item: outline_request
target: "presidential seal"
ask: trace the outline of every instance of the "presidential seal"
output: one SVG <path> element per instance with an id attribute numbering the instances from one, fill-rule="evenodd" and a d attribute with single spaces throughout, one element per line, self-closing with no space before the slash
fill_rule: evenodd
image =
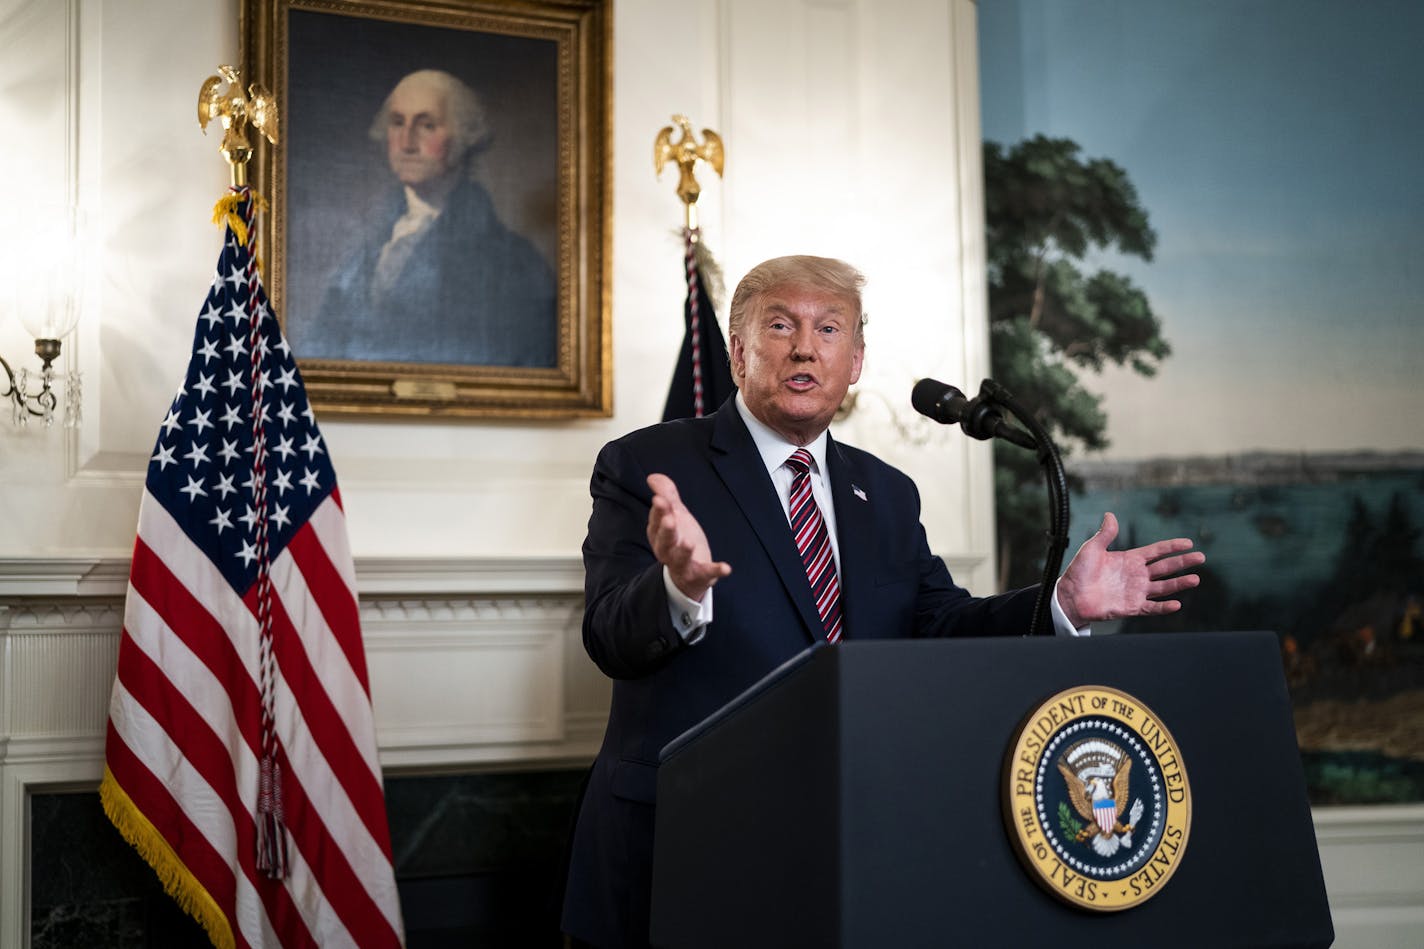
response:
<path id="1" fill-rule="evenodd" d="M 1175 741 L 1161 719 L 1135 698 L 1113 688 L 1089 685 L 1068 689 L 1048 699 L 1026 717 L 1009 751 L 1004 774 L 1004 816 L 1017 853 L 1037 882 L 1063 901 L 1093 911 L 1116 911 L 1130 908 L 1162 891 L 1181 861 L 1190 831 L 1191 796 L 1185 768 Z"/>

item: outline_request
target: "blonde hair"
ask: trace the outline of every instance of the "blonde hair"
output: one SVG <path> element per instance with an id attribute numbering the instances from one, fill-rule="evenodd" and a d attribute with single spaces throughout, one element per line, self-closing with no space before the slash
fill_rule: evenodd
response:
<path id="1" fill-rule="evenodd" d="M 804 286 L 824 291 L 843 298 L 855 304 L 855 341 L 860 342 L 863 337 L 864 314 L 862 308 L 861 291 L 865 283 L 865 276 L 850 264 L 837 259 L 803 255 L 793 255 L 770 259 L 752 268 L 736 287 L 730 306 L 728 322 L 730 332 L 738 333 L 754 303 L 766 292 L 790 286 Z"/>

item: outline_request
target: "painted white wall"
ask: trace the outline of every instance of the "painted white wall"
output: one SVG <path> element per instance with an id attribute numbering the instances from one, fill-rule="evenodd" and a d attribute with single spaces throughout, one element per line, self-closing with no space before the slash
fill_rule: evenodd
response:
<path id="1" fill-rule="evenodd" d="M 729 146 L 725 181 L 703 171 L 702 227 L 733 282 L 761 258 L 809 251 L 846 258 L 867 272 L 870 347 L 860 407 L 840 436 L 898 461 L 927 486 L 926 521 L 934 547 L 947 555 L 961 580 L 985 592 L 992 582 L 989 458 L 986 446 L 916 425 L 922 444 L 907 448 L 891 418 L 909 422 L 908 389 L 924 374 L 973 384 L 985 370 L 974 7 L 970 0 L 619 0 L 614 19 L 612 322 L 615 414 L 608 419 L 538 422 L 322 421 L 340 480 L 356 557 L 577 557 L 588 513 L 587 481 L 593 458 L 604 441 L 658 419 L 681 335 L 681 211 L 672 176 L 653 177 L 651 139 L 676 111 L 720 132 Z M 0 427 L 0 557 L 123 557 L 131 547 L 141 481 L 157 428 L 185 368 L 196 312 L 206 291 L 221 238 L 209 215 L 228 178 L 215 137 L 199 134 L 193 109 L 198 85 L 220 63 L 237 59 L 237 0 L 0 0 L 0 121 L 23 130 L 26 147 L 0 153 L 0 181 L 26 182 L 22 199 L 77 197 L 97 234 L 96 268 L 83 322 L 61 358 L 85 371 L 84 425 L 77 433 Z M 0 201 L 5 258 L 25 264 L 24 202 Z M 0 351 L 12 362 L 30 360 L 31 346 L 15 320 L 0 314 Z"/>

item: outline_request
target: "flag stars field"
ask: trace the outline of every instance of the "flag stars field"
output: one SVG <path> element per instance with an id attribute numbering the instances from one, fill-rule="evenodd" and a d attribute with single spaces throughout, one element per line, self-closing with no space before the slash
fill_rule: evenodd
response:
<path id="1" fill-rule="evenodd" d="M 176 520 L 190 529 L 191 539 L 210 554 L 238 551 L 238 535 L 253 538 L 260 514 L 234 518 L 234 511 L 254 510 L 258 481 L 250 469 L 242 482 L 230 472 L 255 462 L 254 424 L 264 432 L 264 447 L 269 460 L 262 485 L 274 499 L 301 497 L 265 515 L 274 555 L 280 551 L 294 525 L 301 524 L 336 482 L 325 459 L 326 453 L 290 350 L 259 288 L 253 294 L 244 271 L 233 263 L 244 256 L 234 242 L 226 243 L 221 266 L 196 323 L 192 361 L 185 381 L 162 423 L 148 478 L 150 491 L 172 508 Z M 252 560 L 240 557 L 230 562 L 231 580 L 248 574 Z M 208 431 L 224 433 L 221 438 L 203 439 Z M 205 479 L 202 472 L 210 466 L 218 469 Z M 255 317 L 259 332 L 251 334 L 251 318 Z M 294 470 L 291 463 L 300 458 L 306 463 Z M 222 323 L 228 329 L 213 332 Z"/>

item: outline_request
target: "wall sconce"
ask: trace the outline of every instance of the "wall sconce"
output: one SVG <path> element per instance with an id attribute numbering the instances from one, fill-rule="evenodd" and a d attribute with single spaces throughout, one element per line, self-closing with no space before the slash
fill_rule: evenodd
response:
<path id="1" fill-rule="evenodd" d="M 0 380 L 0 399 L 9 398 L 13 423 L 24 427 L 33 416 L 52 426 L 60 403 L 58 387 L 64 388 L 62 419 L 65 427 L 77 427 L 81 420 L 81 381 L 79 372 L 56 373 L 52 364 L 61 352 L 61 341 L 74 329 L 81 311 L 87 259 L 83 215 L 75 208 L 47 208 L 32 216 L 37 225 L 29 231 L 17 257 L 11 260 L 13 271 L 6 281 L 9 305 L 35 342 L 35 352 L 42 362 L 38 374 L 22 366 L 17 371 L 10 362 L 0 357 L 6 378 Z"/>

